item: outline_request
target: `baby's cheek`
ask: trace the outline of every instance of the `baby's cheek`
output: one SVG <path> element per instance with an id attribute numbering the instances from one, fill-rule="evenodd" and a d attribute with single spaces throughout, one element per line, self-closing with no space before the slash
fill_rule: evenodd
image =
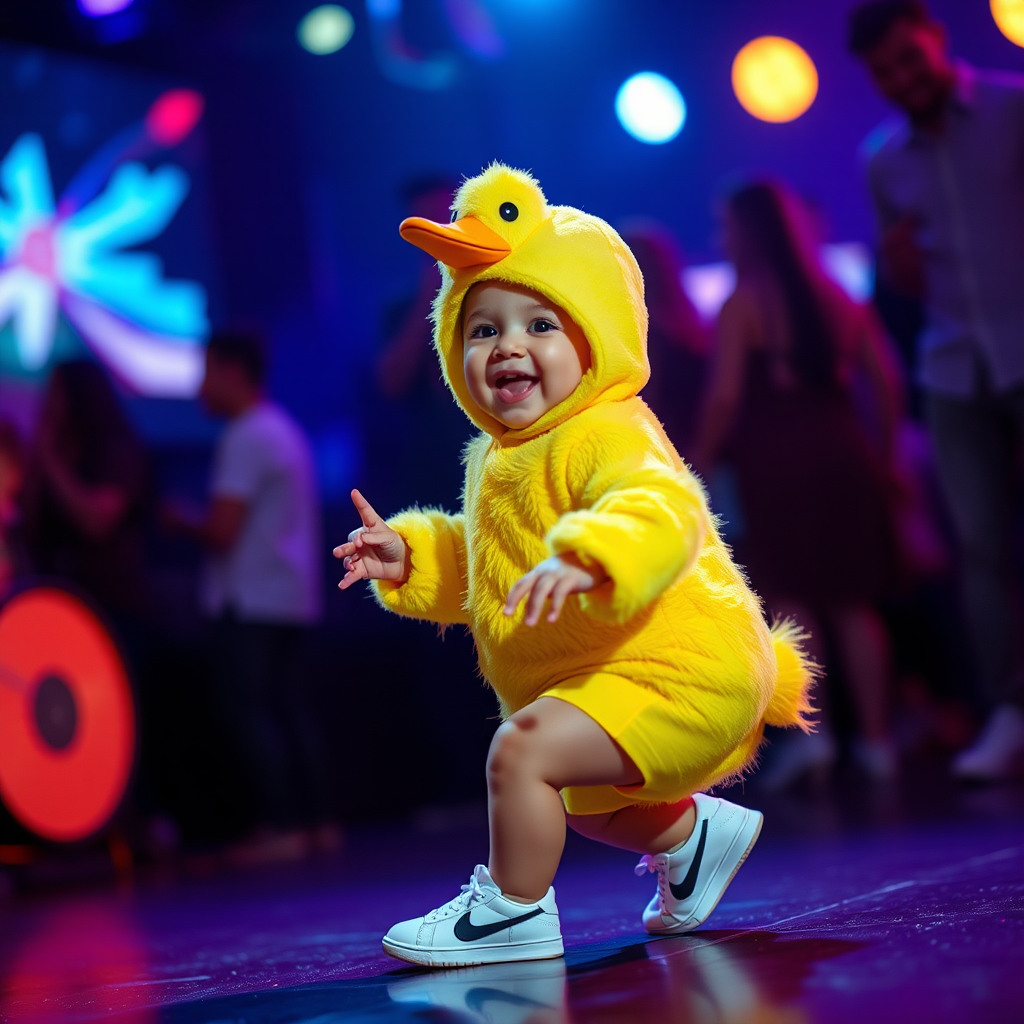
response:
<path id="1" fill-rule="evenodd" d="M 464 361 L 464 377 L 470 396 L 476 405 L 484 409 L 488 408 L 489 390 L 486 386 L 485 372 L 480 366 L 480 360 L 474 358 L 474 353 L 470 353 Z"/>

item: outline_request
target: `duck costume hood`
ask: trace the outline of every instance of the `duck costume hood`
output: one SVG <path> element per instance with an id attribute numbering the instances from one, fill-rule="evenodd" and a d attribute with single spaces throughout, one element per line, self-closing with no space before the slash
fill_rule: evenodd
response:
<path id="1" fill-rule="evenodd" d="M 646 348 L 647 320 L 641 272 L 629 248 L 607 222 L 571 207 L 549 205 L 537 181 L 529 174 L 495 162 L 481 174 L 464 182 L 454 198 L 452 223 L 440 224 L 421 218 L 409 218 L 400 225 L 401 236 L 438 260 L 443 282 L 432 307 L 433 338 L 447 384 L 463 410 L 476 425 L 494 437 L 523 440 L 541 434 L 598 401 L 618 401 L 635 396 L 648 381 L 649 367 Z M 463 300 L 473 284 L 497 279 L 535 290 L 564 309 L 581 328 L 591 348 L 591 365 L 573 394 L 527 427 L 511 430 L 475 405 L 465 384 L 460 323 Z"/>

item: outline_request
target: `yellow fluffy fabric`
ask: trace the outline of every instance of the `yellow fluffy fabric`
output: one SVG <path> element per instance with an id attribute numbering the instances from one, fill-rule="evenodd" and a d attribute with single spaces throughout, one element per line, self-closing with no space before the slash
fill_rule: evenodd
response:
<path id="1" fill-rule="evenodd" d="M 508 240 L 512 252 L 495 265 L 457 270 L 441 265 L 442 284 L 434 305 L 434 340 L 446 380 L 462 408 L 482 432 L 467 448 L 462 514 L 409 510 L 389 520 L 411 551 L 411 573 L 406 584 L 375 583 L 380 603 L 403 615 L 472 628 L 483 674 L 497 693 L 505 716 L 545 694 L 575 703 L 614 736 L 641 767 L 663 756 L 663 745 L 677 743 L 671 782 L 603 795 L 567 790 L 567 807 L 580 814 L 612 809 L 634 802 L 675 800 L 738 774 L 753 761 L 766 724 L 805 727 L 813 668 L 801 654 L 798 629 L 787 623 L 770 632 L 755 596 L 718 535 L 702 486 L 684 464 L 638 393 L 648 378 L 642 277 L 630 250 L 606 222 L 575 209 L 548 205 L 537 183 L 526 173 L 495 165 L 462 186 L 452 206 L 459 217 L 474 216 Z M 502 280 L 536 289 L 562 307 L 579 323 L 592 349 L 592 365 L 570 397 L 525 429 L 508 429 L 473 405 L 463 378 L 459 313 L 468 288 L 482 280 Z M 525 627 L 522 608 L 511 618 L 502 613 L 511 584 L 552 553 L 570 553 L 603 567 L 610 579 L 602 588 L 570 599 L 558 623 Z M 681 725 L 660 739 L 645 726 L 656 713 Z M 521 215 L 510 225 L 497 212 L 502 203 L 515 202 Z"/>

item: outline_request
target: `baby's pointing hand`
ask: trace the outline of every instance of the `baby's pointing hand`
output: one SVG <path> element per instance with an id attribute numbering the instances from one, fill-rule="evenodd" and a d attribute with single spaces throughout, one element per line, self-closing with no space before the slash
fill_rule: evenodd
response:
<path id="1" fill-rule="evenodd" d="M 395 580 L 404 583 L 408 575 L 406 545 L 400 534 L 388 527 L 358 490 L 353 490 L 351 496 L 363 525 L 349 534 L 348 542 L 336 547 L 333 552 L 334 556 L 342 559 L 346 574 L 339 583 L 339 587 L 344 590 L 360 579 L 374 579 Z"/>
<path id="2" fill-rule="evenodd" d="M 549 557 L 516 582 L 510 590 L 504 609 L 504 615 L 512 616 L 524 598 L 528 597 L 524 622 L 529 626 L 537 625 L 547 599 L 551 600 L 551 609 L 547 616 L 547 621 L 553 623 L 558 619 L 566 599 L 570 594 L 590 591 L 605 582 L 608 577 L 599 566 L 586 568 L 571 554 Z"/>

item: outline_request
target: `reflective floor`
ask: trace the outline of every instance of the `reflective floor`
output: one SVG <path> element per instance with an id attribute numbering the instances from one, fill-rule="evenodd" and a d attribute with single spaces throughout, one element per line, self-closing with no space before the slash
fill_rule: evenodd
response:
<path id="1" fill-rule="evenodd" d="M 396 920 L 424 912 L 453 896 L 485 849 L 483 824 L 455 829 L 375 830 L 354 833 L 346 853 L 336 860 L 239 875 L 198 876 L 186 868 L 162 879 L 142 879 L 129 889 L 0 900 L 0 1020 L 41 1022 L 188 1022 L 413 1021 L 553 1024 L 557 1022 L 867 1022 L 1024 1021 L 1024 793 L 1013 789 L 949 794 L 925 800 L 918 791 L 860 795 L 855 800 L 748 801 L 767 811 L 763 837 L 704 930 L 691 936 L 647 941 L 638 921 L 652 881 L 633 877 L 633 856 L 573 840 L 556 884 L 567 951 L 565 960 L 437 972 L 410 968 L 381 955 L 379 937 Z"/>

